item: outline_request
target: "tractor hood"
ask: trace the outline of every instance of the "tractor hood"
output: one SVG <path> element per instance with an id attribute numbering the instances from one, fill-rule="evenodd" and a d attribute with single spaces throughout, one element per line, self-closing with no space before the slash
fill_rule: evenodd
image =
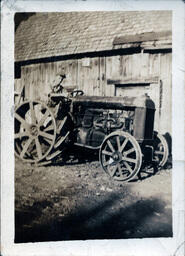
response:
<path id="1" fill-rule="evenodd" d="M 78 105 L 89 108 L 94 108 L 113 109 L 124 109 L 140 107 L 141 108 L 155 109 L 155 105 L 148 95 L 144 95 L 140 97 L 126 97 L 128 96 L 122 97 L 116 97 L 96 96 L 78 96 L 74 98 L 72 98 L 72 101 L 75 106 Z"/>

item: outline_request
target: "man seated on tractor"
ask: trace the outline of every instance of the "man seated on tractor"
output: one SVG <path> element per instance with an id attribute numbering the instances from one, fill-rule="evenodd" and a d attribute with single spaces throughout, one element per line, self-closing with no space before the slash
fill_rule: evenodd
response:
<path id="1" fill-rule="evenodd" d="M 54 79 L 50 85 L 50 89 L 51 89 L 50 93 L 48 95 L 48 102 L 47 104 L 51 109 L 54 114 L 55 118 L 56 117 L 58 116 L 58 112 L 62 101 L 68 97 L 69 95 L 68 91 L 67 91 L 62 84 L 63 81 L 66 77 L 66 75 L 64 71 L 64 68 L 62 68 L 56 75 Z M 53 100 L 52 98 L 53 94 L 59 94 L 59 97 L 57 101 Z"/>
<path id="2" fill-rule="evenodd" d="M 51 93 L 60 93 L 63 95 L 61 96 L 68 97 L 68 93 L 67 91 L 62 84 L 63 81 L 66 77 L 66 75 L 63 70 L 59 73 L 57 73 L 55 78 L 50 86 L 51 89 Z"/>

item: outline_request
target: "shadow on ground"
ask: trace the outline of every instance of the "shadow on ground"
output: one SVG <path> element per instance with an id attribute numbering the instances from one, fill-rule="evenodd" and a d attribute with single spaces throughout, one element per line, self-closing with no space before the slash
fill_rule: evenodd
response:
<path id="1" fill-rule="evenodd" d="M 97 201 L 92 207 L 87 207 L 88 203 L 83 204 L 87 206 L 77 208 L 70 214 L 60 217 L 60 213 L 52 219 L 48 219 L 44 224 L 34 222 L 42 215 L 43 209 L 47 206 L 52 208 L 52 203 L 47 201 L 34 203 L 33 206 L 25 211 L 15 211 L 15 242 L 17 243 L 28 242 L 74 240 L 99 239 L 119 239 L 153 237 L 172 237 L 172 216 L 171 209 L 166 209 L 165 204 L 162 200 L 155 198 L 148 200 L 140 200 L 126 207 L 120 207 L 121 196 L 114 193 L 105 198 L 100 202 Z"/>
<path id="2" fill-rule="evenodd" d="M 47 164 L 49 165 L 56 166 L 69 166 L 81 164 L 94 162 L 95 161 L 99 161 L 99 156 L 98 151 L 85 148 L 85 149 L 74 146 L 74 147 L 66 149 L 66 150 L 62 152 L 62 156 L 60 156 L 54 160 L 51 164 Z M 155 175 L 160 169 L 157 165 L 156 163 L 150 161 L 149 165 L 145 163 L 141 166 L 141 168 L 137 176 L 132 180 L 129 182 L 135 182 L 139 180 L 143 180 L 150 177 Z M 166 169 L 171 169 L 172 167 L 172 160 L 173 159 L 169 158 L 166 164 L 161 168 Z"/>

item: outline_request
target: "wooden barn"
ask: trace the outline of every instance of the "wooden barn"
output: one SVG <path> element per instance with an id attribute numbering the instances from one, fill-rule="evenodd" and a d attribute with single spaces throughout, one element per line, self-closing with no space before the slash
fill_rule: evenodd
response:
<path id="1" fill-rule="evenodd" d="M 172 13 L 169 11 L 155 11 L 139 12 L 135 11 L 133 12 L 83 12 L 49 13 L 31 13 L 24 19 L 25 15 L 17 13 L 14 20 L 19 20 L 18 26 L 16 23 L 15 42 L 15 91 L 19 93 L 24 92 L 24 98 L 29 99 L 39 99 L 45 101 L 50 90 L 50 86 L 58 72 L 65 72 L 66 78 L 64 81 L 64 86 L 83 90 L 86 95 L 117 96 L 125 95 L 128 96 L 139 96 L 146 93 L 154 100 L 156 107 L 156 116 L 155 129 L 162 133 L 171 133 L 171 101 L 172 79 L 171 75 L 172 69 Z"/>

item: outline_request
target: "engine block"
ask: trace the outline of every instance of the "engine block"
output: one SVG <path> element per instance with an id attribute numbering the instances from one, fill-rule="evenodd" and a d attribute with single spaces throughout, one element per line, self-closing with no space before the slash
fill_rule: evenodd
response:
<path id="1" fill-rule="evenodd" d="M 88 109 L 82 110 L 75 114 L 76 118 L 76 125 L 78 130 L 77 137 L 77 144 L 81 145 L 80 144 L 95 148 L 100 146 L 105 136 L 106 136 L 112 132 L 118 130 L 126 131 L 130 133 L 133 133 L 133 123 L 134 111 L 130 111 L 130 113 L 127 112 L 129 111 L 119 110 L 112 110 L 106 109 L 108 110 L 100 109 Z"/>

